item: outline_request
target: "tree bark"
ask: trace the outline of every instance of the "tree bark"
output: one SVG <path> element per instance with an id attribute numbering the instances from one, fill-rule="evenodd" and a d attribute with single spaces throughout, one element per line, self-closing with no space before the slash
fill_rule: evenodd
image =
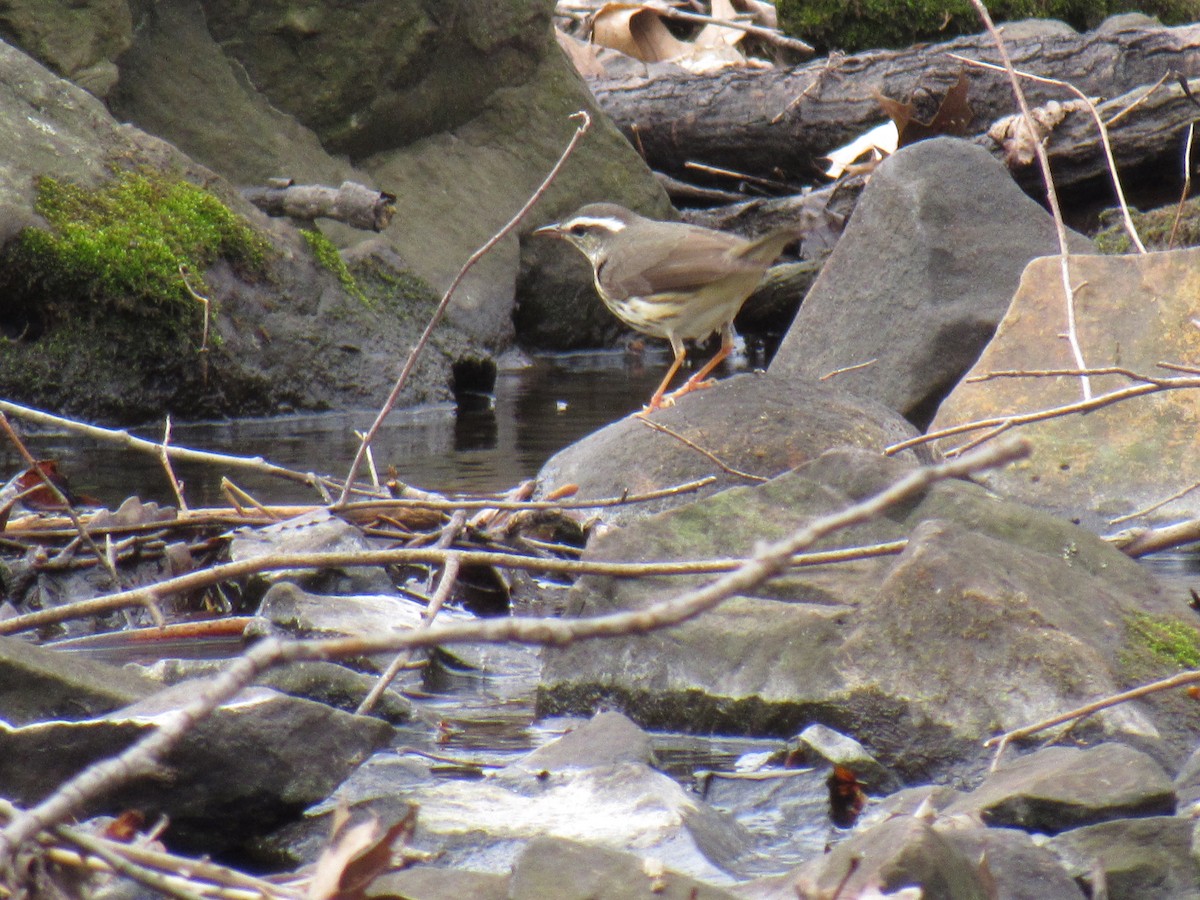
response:
<path id="1" fill-rule="evenodd" d="M 966 68 L 972 117 L 968 131 L 982 136 L 992 122 L 1017 110 L 1006 74 L 967 66 L 951 57 L 952 53 L 991 63 L 1000 63 L 992 38 L 985 34 L 897 51 L 879 51 L 819 61 L 788 69 L 729 69 L 706 76 L 657 74 L 647 78 L 594 78 L 589 81 L 599 102 L 654 168 L 686 178 L 684 164 L 693 161 L 762 176 L 810 184 L 820 174 L 820 157 L 885 120 L 874 92 L 901 100 L 926 92 L 940 97 Z M 1113 18 L 1098 30 L 1082 35 L 1057 22 L 1026 22 L 1005 26 L 1003 33 L 1016 69 L 1066 81 L 1092 97 L 1114 97 L 1154 83 L 1171 72 L 1187 77 L 1200 76 L 1200 24 L 1165 28 L 1142 16 Z M 1160 163 L 1181 153 L 1183 131 L 1200 113 L 1169 80 L 1148 101 L 1118 122 L 1111 132 L 1119 164 Z M 1073 113 L 1048 142 L 1057 183 L 1070 186 L 1104 173 L 1105 165 L 1089 114 Z M 1064 88 L 1022 80 L 1030 105 L 1074 97 Z M 993 152 L 1002 153 L 988 137 L 980 138 Z M 1037 179 L 1036 165 L 1019 177 Z"/>

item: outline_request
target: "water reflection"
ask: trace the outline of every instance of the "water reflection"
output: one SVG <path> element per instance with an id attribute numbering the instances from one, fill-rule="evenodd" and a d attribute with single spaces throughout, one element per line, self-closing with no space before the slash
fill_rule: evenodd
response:
<path id="1" fill-rule="evenodd" d="M 652 393 L 667 361 L 667 355 L 652 348 L 640 362 L 619 351 L 580 353 L 540 359 L 527 369 L 499 374 L 494 395 L 464 398 L 459 410 L 448 404 L 393 412 L 373 443 L 373 456 L 381 478 L 393 474 L 404 482 L 427 490 L 479 492 L 503 491 L 536 474 L 543 462 L 560 448 L 634 410 Z M 374 418 L 373 409 L 280 417 L 172 425 L 172 443 L 192 448 L 266 459 L 276 465 L 343 477 L 359 445 L 354 432 L 367 430 Z M 36 457 L 57 459 L 76 489 L 114 507 L 131 494 L 164 503 L 174 502 L 163 468 L 154 456 L 66 433 L 29 436 L 28 443 Z M 283 480 L 216 466 L 176 463 L 176 475 L 185 482 L 187 502 L 194 507 L 226 504 L 220 488 L 223 475 L 265 503 L 310 503 L 317 499 L 310 489 Z M 6 445 L 0 455 L 6 473 L 23 468 L 16 452 Z M 160 440 L 161 425 L 129 430 L 141 438 Z"/>

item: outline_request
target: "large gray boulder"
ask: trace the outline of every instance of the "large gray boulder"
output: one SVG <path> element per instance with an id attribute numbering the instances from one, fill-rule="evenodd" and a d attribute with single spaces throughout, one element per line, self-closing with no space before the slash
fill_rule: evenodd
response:
<path id="1" fill-rule="evenodd" d="M 1025 267 L 1031 259 L 1059 252 L 1053 222 L 1048 213 L 1020 190 L 1003 166 L 979 146 L 951 138 L 937 138 L 905 147 L 878 167 L 857 205 L 850 222 L 801 307 L 771 366 L 775 376 L 816 378 L 846 367 L 870 364 L 834 377 L 838 386 L 885 404 L 920 426 L 929 422 L 939 403 L 981 353 L 1005 313 Z M 1094 252 L 1090 240 L 1073 234 L 1071 252 Z"/>
<path id="2" fill-rule="evenodd" d="M 166 0 L 137 6 L 133 47 L 120 58 L 120 78 L 110 101 L 116 114 L 171 142 L 241 187 L 281 175 L 305 182 L 363 181 L 397 196 L 395 217 L 383 239 L 436 290 L 446 289 L 464 262 L 522 206 L 558 157 L 575 127 L 568 115 L 588 109 L 596 123 L 522 231 L 544 223 L 588 199 L 612 199 L 660 216 L 670 207 L 639 156 L 600 111 L 555 42 L 550 24 L 551 4 L 538 0 L 444 4 L 433 0 L 297 5 L 280 0 L 251 4 L 221 0 Z M 510 236 L 485 257 L 458 288 L 449 318 L 494 351 L 512 342 L 514 301 L 520 256 L 517 236 Z M 521 290 L 523 320 L 531 336 L 555 323 L 578 324 L 560 296 L 579 281 L 576 270 L 563 268 L 561 249 L 541 240 L 531 244 L 525 263 L 533 274 Z M 343 246 L 363 237 L 322 222 L 322 227 Z"/>
<path id="3" fill-rule="evenodd" d="M 544 494 L 564 485 L 576 484 L 575 499 L 601 499 L 658 491 L 709 477 L 712 481 L 698 490 L 665 495 L 655 500 L 587 511 L 587 515 L 611 524 L 625 523 L 729 488 L 771 478 L 812 459 L 833 447 L 856 447 L 880 450 L 915 433 L 905 421 L 884 407 L 818 382 L 786 383 L 767 374 L 746 374 L 727 379 L 708 389 L 683 396 L 676 405 L 653 412 L 649 422 L 629 415 L 561 450 L 545 463 L 538 475 L 539 490 Z"/>
<path id="4" fill-rule="evenodd" d="M 1191 613 L 1131 560 L 1083 530 L 1030 508 L 1003 501 L 966 482 L 946 482 L 886 516 L 825 541 L 814 550 L 907 539 L 904 553 L 839 565 L 796 569 L 675 628 L 637 636 L 546 649 L 539 703 L 544 712 L 580 711 L 615 704 L 644 725 L 704 732 L 791 735 L 815 720 L 849 734 L 904 779 L 966 776 L 989 760 L 981 741 L 993 734 L 1049 717 L 1175 668 L 1175 661 L 1158 657 L 1143 624 L 1195 634 Z M 803 523 L 883 488 L 903 471 L 903 465 L 864 451 L 833 451 L 759 487 L 735 488 L 593 538 L 584 558 L 613 561 L 686 560 L 748 555 L 760 541 L 782 538 Z M 1144 747 L 1175 764 L 1193 749 L 1187 718 L 1150 702 L 1107 709 L 1076 730 Z M 695 578 L 582 578 L 573 589 L 568 612 L 581 617 L 649 607 L 708 580 Z"/>
<path id="5" fill-rule="evenodd" d="M 290 224 L 262 216 L 229 183 L 171 146 L 133 126 L 119 124 L 94 96 L 59 78 L 9 44 L 0 44 L 0 124 L 6 136 L 0 155 L 0 331 L 8 339 L 0 359 L 0 393 L 10 399 L 81 416 L 112 421 L 147 421 L 168 413 L 186 418 L 379 405 L 436 302 L 436 296 L 384 249 L 360 254 L 347 270 L 335 253 L 323 256 Z M 487 355 L 454 327 L 446 327 L 422 360 L 403 402 L 449 399 L 455 362 Z M 188 268 L 187 283 L 210 301 L 211 333 L 207 350 L 201 350 L 205 308 L 186 292 L 180 264 Z"/>

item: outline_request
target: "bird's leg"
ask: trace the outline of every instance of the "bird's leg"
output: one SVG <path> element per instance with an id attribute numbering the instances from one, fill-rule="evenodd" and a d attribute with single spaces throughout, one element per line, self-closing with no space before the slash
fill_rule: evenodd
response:
<path id="1" fill-rule="evenodd" d="M 720 348 L 714 356 L 697 372 L 688 379 L 680 388 L 668 395 L 667 400 L 672 401 L 677 398 L 693 391 L 711 386 L 714 382 L 706 379 L 731 353 L 735 346 L 735 336 L 731 324 L 726 324 L 723 328 Z"/>
<path id="2" fill-rule="evenodd" d="M 684 362 L 686 355 L 686 351 L 681 339 L 672 336 L 670 340 L 674 354 L 674 360 L 662 381 L 649 402 L 638 415 L 643 416 L 664 406 L 673 406 L 673 395 L 668 397 L 664 398 L 665 391 Z"/>

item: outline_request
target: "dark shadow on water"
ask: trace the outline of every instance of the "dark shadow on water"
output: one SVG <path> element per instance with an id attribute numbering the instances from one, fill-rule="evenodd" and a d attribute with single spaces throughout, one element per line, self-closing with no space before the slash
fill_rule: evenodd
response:
<path id="1" fill-rule="evenodd" d="M 561 448 L 641 407 L 652 393 L 665 368 L 669 354 L 652 347 L 641 359 L 617 350 L 540 358 L 531 367 L 498 375 L 494 395 L 465 395 L 457 410 L 452 404 L 394 411 L 373 444 L 373 457 L 381 478 L 395 477 L 415 487 L 438 492 L 502 492 L 535 475 L 544 461 Z M 374 418 L 374 409 L 190 424 L 173 423 L 171 440 L 174 445 L 263 459 L 288 468 L 344 477 L 359 444 L 354 432 L 367 430 Z M 153 456 L 65 433 L 28 436 L 28 444 L 36 457 L 57 459 L 77 492 L 89 494 L 113 508 L 129 495 L 165 503 L 174 503 L 162 466 Z M 175 474 L 185 482 L 187 502 L 195 508 L 227 504 L 219 486 L 223 475 L 264 503 L 312 503 L 319 500 L 311 489 L 279 479 L 226 467 L 178 463 Z M 23 467 L 16 453 L 5 444 L 0 460 L 9 475 Z M 161 439 L 161 426 L 129 429 L 145 439 Z"/>

